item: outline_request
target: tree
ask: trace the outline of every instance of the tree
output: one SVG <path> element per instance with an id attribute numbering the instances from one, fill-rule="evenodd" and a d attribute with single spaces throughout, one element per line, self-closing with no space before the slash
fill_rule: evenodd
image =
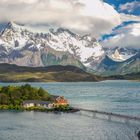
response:
<path id="1" fill-rule="evenodd" d="M 8 95 L 7 95 L 3 93 L 1 93 L 0 96 L 0 104 L 3 105 L 8 105 L 9 101 Z"/>
<path id="2" fill-rule="evenodd" d="M 40 87 L 38 91 L 38 95 L 41 96 L 42 96 L 46 93 L 44 89 Z"/>

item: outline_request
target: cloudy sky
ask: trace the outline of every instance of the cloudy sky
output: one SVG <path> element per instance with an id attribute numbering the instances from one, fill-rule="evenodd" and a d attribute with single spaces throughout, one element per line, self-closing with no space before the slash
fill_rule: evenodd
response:
<path id="1" fill-rule="evenodd" d="M 58 27 L 64 27 L 69 29 L 76 33 L 83 34 L 91 34 L 95 37 L 100 40 L 104 47 L 111 47 L 120 46 L 140 48 L 139 42 L 140 36 L 140 0 L 0 0 L 0 28 L 5 23 L 9 21 L 15 21 L 16 23 L 20 23 L 39 28 L 43 30 L 47 29 L 46 25 L 50 25 Z"/>

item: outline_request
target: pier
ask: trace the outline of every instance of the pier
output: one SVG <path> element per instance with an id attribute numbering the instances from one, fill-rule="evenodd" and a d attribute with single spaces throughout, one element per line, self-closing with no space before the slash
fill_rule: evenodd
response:
<path id="1" fill-rule="evenodd" d="M 130 121 L 136 121 L 140 122 L 140 117 L 131 116 L 127 115 L 123 115 L 115 113 L 108 112 L 96 110 L 85 109 L 81 108 L 74 108 L 80 111 L 88 112 L 92 113 L 93 118 L 94 117 L 98 117 L 96 116 L 99 115 L 107 116 L 107 118 L 110 122 L 112 120 L 113 122 L 113 118 L 118 118 L 124 120 L 126 123 Z"/>

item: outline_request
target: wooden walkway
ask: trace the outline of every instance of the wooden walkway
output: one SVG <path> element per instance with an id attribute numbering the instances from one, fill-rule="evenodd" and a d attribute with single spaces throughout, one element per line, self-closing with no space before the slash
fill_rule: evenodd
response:
<path id="1" fill-rule="evenodd" d="M 80 111 L 90 112 L 94 114 L 93 115 L 95 118 L 96 114 L 105 115 L 108 117 L 108 120 L 112 120 L 112 117 L 121 118 L 119 119 L 124 119 L 126 123 L 127 122 L 130 120 L 135 121 L 140 121 L 140 117 L 136 117 L 127 115 L 123 115 L 114 113 L 107 112 L 95 110 L 92 110 L 80 108 L 74 108 Z"/>

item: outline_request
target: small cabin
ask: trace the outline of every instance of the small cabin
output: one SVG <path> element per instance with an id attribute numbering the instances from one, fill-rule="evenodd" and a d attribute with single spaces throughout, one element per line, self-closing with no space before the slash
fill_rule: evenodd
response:
<path id="1" fill-rule="evenodd" d="M 68 105 L 68 100 L 65 99 L 64 96 L 54 96 L 54 104 L 61 105 Z"/>
<path id="2" fill-rule="evenodd" d="M 53 107 L 53 104 L 52 103 L 48 101 L 44 101 L 32 100 L 28 100 L 23 102 L 23 107 L 27 108 L 34 107 L 38 107 L 51 108 Z"/>

